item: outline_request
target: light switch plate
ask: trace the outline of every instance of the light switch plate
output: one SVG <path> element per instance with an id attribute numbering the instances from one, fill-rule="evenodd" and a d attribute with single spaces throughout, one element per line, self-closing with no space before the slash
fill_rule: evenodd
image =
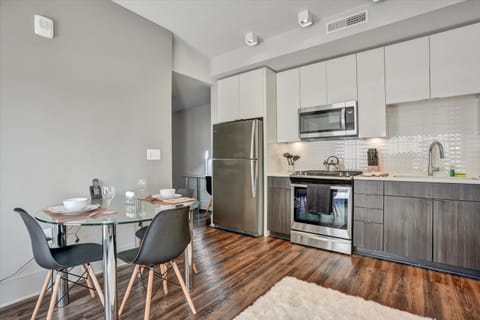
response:
<path id="1" fill-rule="evenodd" d="M 54 23 L 52 19 L 42 16 L 38 15 L 34 15 L 34 33 L 38 35 L 49 39 L 53 39 L 54 37 Z"/>
<path id="2" fill-rule="evenodd" d="M 160 149 L 147 149 L 147 160 L 161 160 L 161 153 Z"/>

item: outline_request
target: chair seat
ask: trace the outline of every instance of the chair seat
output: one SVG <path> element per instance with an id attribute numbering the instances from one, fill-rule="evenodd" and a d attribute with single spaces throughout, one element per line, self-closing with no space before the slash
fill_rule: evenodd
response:
<path id="1" fill-rule="evenodd" d="M 141 240 L 143 239 L 148 228 L 147 226 L 145 227 L 144 227 L 136 231 L 135 234 L 136 237 Z"/>
<path id="2" fill-rule="evenodd" d="M 136 258 L 140 248 L 135 248 L 127 250 L 126 250 L 119 253 L 117 255 L 118 258 L 127 263 L 132 263 L 135 259 Z"/>
<path id="3" fill-rule="evenodd" d="M 103 256 L 102 246 L 98 244 L 92 243 L 85 243 L 81 244 L 71 245 L 64 247 L 51 249 L 52 256 L 58 263 L 66 267 L 73 267 L 84 264 L 102 260 Z"/>

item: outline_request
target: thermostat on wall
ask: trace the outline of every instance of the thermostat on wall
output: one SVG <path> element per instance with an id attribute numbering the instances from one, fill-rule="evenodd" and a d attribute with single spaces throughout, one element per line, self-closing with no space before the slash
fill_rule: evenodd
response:
<path id="1" fill-rule="evenodd" d="M 53 39 L 54 37 L 54 22 L 52 19 L 42 16 L 38 15 L 34 15 L 34 33 L 38 35 L 46 38 Z"/>

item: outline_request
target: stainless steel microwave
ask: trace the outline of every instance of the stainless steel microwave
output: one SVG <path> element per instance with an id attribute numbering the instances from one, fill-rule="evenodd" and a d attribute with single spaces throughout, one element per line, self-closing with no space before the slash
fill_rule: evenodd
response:
<path id="1" fill-rule="evenodd" d="M 299 126 L 299 137 L 302 139 L 309 139 L 329 137 L 341 137 L 358 136 L 357 109 L 357 101 L 351 101 L 349 102 L 344 102 L 327 105 L 304 108 L 300 108 L 298 112 Z"/>

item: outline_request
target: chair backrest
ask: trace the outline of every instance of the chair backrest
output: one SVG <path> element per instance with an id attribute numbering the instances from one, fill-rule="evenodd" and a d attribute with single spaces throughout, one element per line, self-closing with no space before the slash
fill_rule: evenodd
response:
<path id="1" fill-rule="evenodd" d="M 204 177 L 206 178 L 206 190 L 209 195 L 212 195 L 212 178 L 213 177 L 209 176 Z"/>
<path id="2" fill-rule="evenodd" d="M 188 220 L 189 206 L 162 211 L 156 215 L 147 229 L 137 256 L 133 262 L 137 264 L 150 266 L 162 264 L 172 260 L 181 254 L 185 249 L 189 243 L 191 238 L 191 233 Z"/>
<path id="3" fill-rule="evenodd" d="M 176 192 L 184 197 L 188 197 L 191 198 L 193 197 L 194 191 L 193 189 L 181 188 L 179 189 L 177 189 Z"/>
<path id="4" fill-rule="evenodd" d="M 34 258 L 38 265 L 44 268 L 49 269 L 59 269 L 63 267 L 56 262 L 51 253 L 47 240 L 43 231 L 38 222 L 23 209 L 21 208 L 15 208 L 14 211 L 18 213 L 21 217 L 28 231 L 31 241 L 32 249 Z"/>

